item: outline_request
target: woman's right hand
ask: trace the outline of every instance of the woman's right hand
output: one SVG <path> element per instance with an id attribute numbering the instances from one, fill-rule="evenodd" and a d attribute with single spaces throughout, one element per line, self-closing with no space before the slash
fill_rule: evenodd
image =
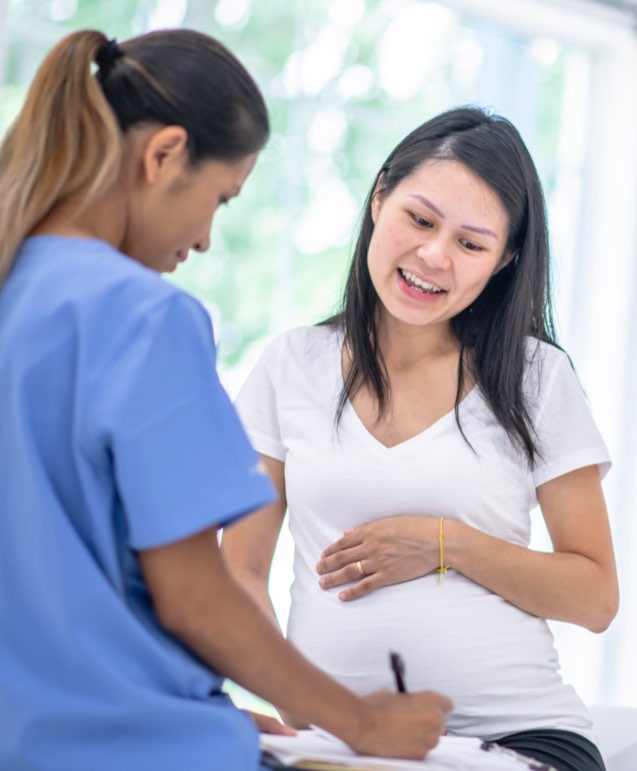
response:
<path id="1" fill-rule="evenodd" d="M 383 587 L 412 580 L 431 573 L 439 566 L 439 540 L 440 518 L 431 516 L 395 515 L 375 520 L 346 531 L 343 536 L 324 550 L 316 567 L 321 588 L 328 589 L 343 587 L 338 596 L 341 601 L 355 600 Z"/>
<path id="2" fill-rule="evenodd" d="M 394 693 L 382 690 L 364 698 L 361 722 L 358 737 L 342 737 L 353 749 L 362 754 L 401 758 L 420 759 L 438 743 L 440 736 L 446 732 L 446 716 L 452 707 L 451 700 L 435 692 Z"/>

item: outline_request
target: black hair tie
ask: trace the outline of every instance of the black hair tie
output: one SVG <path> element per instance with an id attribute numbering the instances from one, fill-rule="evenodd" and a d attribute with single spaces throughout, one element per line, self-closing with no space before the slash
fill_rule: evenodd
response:
<path id="1" fill-rule="evenodd" d="M 124 55 L 115 38 L 112 38 L 105 43 L 98 51 L 95 58 L 95 62 L 103 74 L 108 74 L 112 68 L 116 60 Z"/>

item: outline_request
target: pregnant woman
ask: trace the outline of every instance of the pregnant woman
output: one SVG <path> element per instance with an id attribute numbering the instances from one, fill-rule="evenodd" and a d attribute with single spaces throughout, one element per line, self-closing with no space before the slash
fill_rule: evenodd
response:
<path id="1" fill-rule="evenodd" d="M 274 617 L 267 589 L 268 568 L 287 506 L 295 544 L 294 575 L 288 637 L 316 664 L 360 695 L 392 684 L 386 656 L 393 647 L 403 652 L 411 688 L 431 688 L 448 694 L 455 705 L 447 724 L 450 733 L 491 739 L 566 771 L 599 771 L 603 766 L 584 704 L 563 680 L 547 619 L 567 620 L 600 633 L 617 613 L 618 593 L 612 544 L 601 482 L 610 460 L 569 358 L 556 342 L 551 319 L 548 239 L 543 195 L 535 166 L 517 130 L 507 120 L 475 108 L 457 108 L 432 119 L 409 134 L 386 159 L 371 186 L 346 287 L 342 313 L 320 325 L 284 333 L 269 346 L 239 394 L 238 408 L 250 436 L 279 490 L 280 500 L 225 531 L 222 548 L 237 578 Z M 554 549 L 545 554 L 529 549 L 530 511 L 539 503 Z"/>

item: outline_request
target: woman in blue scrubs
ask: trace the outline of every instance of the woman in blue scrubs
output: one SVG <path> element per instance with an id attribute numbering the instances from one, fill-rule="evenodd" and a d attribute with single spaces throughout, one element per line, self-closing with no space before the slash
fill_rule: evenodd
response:
<path id="1" fill-rule="evenodd" d="M 187 258 L 189 250 L 206 251 L 216 207 L 238 194 L 269 134 L 267 111 L 257 87 L 240 63 L 219 43 L 191 30 L 152 32 L 119 45 L 95 30 L 66 36 L 50 53 L 36 75 L 23 108 L 0 150 L 0 771 L 229 770 L 255 769 L 259 764 L 256 724 L 221 692 L 222 673 L 284 710 L 337 734 L 360 752 L 421 757 L 443 730 L 448 700 L 433 693 L 381 695 L 361 700 L 309 664 L 282 636 L 230 577 L 218 550 L 217 530 L 272 500 L 274 492 L 217 378 L 211 322 L 198 302 L 159 276 Z"/>

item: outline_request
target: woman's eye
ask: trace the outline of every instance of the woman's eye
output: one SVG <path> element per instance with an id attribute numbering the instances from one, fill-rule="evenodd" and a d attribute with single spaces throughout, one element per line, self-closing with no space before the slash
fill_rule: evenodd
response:
<path id="1" fill-rule="evenodd" d="M 479 245 L 473 242 L 465 240 L 461 240 L 460 242 L 467 250 L 472 251 L 481 251 L 482 247 Z"/>
<path id="2" fill-rule="evenodd" d="M 411 215 L 414 221 L 418 226 L 427 228 L 432 227 L 432 223 L 427 219 L 416 214 L 412 213 Z"/>

